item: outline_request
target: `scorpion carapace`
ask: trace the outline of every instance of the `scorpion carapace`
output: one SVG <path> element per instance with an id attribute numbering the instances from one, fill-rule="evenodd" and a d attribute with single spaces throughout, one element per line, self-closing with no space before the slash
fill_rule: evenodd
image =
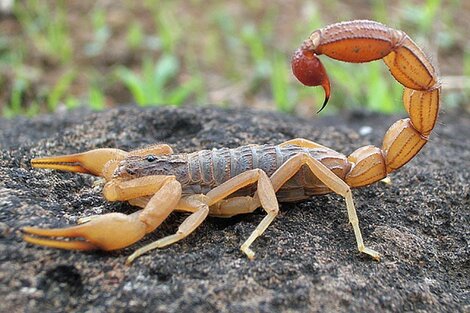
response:
<path id="1" fill-rule="evenodd" d="M 345 198 L 349 221 L 352 225 L 358 250 L 378 260 L 380 254 L 364 245 L 350 187 L 360 187 L 379 181 L 414 157 L 427 141 L 438 116 L 440 88 L 434 67 L 424 54 L 404 32 L 389 28 L 377 22 L 360 20 L 334 24 L 313 32 L 295 53 L 291 63 L 294 74 L 302 83 L 311 86 L 321 85 L 325 91 L 324 108 L 330 96 L 330 84 L 326 72 L 317 55 L 323 54 L 338 60 L 357 63 L 383 59 L 393 75 L 404 87 L 403 102 L 410 117 L 398 121 L 387 131 L 381 148 L 370 146 L 361 147 L 347 157 L 312 141 L 300 138 L 290 140 L 279 145 L 244 146 L 234 149 L 204 150 L 188 154 L 175 154 L 167 144 L 127 152 L 117 149 L 97 149 L 78 154 L 32 159 L 32 166 L 92 174 L 103 177 L 106 182 L 103 189 L 104 197 L 110 201 L 126 201 L 141 209 L 132 214 L 113 213 L 82 218 L 77 226 L 57 229 L 24 228 L 24 240 L 34 244 L 65 249 L 86 250 L 98 249 L 113 250 L 129 246 L 157 228 L 172 211 L 182 211 L 190 213 L 175 233 L 137 250 L 127 259 L 128 263 L 149 250 L 164 247 L 185 238 L 199 226 L 208 215 L 227 217 L 250 212 L 261 206 L 267 214 L 240 248 L 250 259 L 255 255 L 250 246 L 272 223 L 279 211 L 278 201 L 296 201 L 328 192 L 335 192 Z"/>

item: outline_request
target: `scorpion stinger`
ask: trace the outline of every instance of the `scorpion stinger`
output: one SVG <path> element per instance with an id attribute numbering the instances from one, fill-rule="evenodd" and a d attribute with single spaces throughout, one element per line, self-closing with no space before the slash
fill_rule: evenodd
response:
<path id="1" fill-rule="evenodd" d="M 326 71 L 323 65 L 315 53 L 309 50 L 305 46 L 296 50 L 292 58 L 291 62 L 292 70 L 296 78 L 303 84 L 307 86 L 322 86 L 325 92 L 325 98 L 321 108 L 317 113 L 321 112 L 327 104 L 330 97 L 331 88 L 330 87 L 330 81 Z"/>

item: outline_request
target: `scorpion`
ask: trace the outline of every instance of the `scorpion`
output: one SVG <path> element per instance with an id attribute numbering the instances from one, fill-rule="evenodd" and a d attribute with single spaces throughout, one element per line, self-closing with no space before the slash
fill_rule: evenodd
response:
<path id="1" fill-rule="evenodd" d="M 313 32 L 294 53 L 291 63 L 293 73 L 300 82 L 307 86 L 322 86 L 325 94 L 322 110 L 330 98 L 330 81 L 318 55 L 324 55 L 340 61 L 360 63 L 383 59 L 393 77 L 404 86 L 403 103 L 409 116 L 394 123 L 386 133 L 381 148 L 371 145 L 361 147 L 347 157 L 317 143 L 301 138 L 293 139 L 277 145 L 249 145 L 231 149 L 227 148 L 199 151 L 187 154 L 174 154 L 170 145 L 160 144 L 128 152 L 119 149 L 101 148 L 82 153 L 31 159 L 32 167 L 91 174 L 104 178 L 103 196 L 109 201 L 126 201 L 140 209 L 131 214 L 111 213 L 78 219 L 78 226 L 47 229 L 32 227 L 22 228 L 24 241 L 38 245 L 69 250 L 115 250 L 130 246 L 152 232 L 174 211 L 189 212 L 175 234 L 164 237 L 138 249 L 127 258 L 127 265 L 149 250 L 164 247 L 179 241 L 191 234 L 208 216 L 228 217 L 252 212 L 260 207 L 267 213 L 240 248 L 251 260 L 255 253 L 250 247 L 275 219 L 279 211 L 279 202 L 298 201 L 333 192 L 345 198 L 348 218 L 353 230 L 358 250 L 376 260 L 380 258 L 379 253 L 364 244 L 353 200 L 351 189 L 368 185 L 383 179 L 412 159 L 426 143 L 435 125 L 439 109 L 440 86 L 435 68 L 420 48 L 402 31 L 390 28 L 378 22 L 366 20 L 355 20 L 333 24 Z"/>

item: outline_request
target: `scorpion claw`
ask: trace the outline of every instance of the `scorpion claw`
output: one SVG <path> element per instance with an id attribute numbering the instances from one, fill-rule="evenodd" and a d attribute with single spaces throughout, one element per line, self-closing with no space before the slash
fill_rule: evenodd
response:
<path id="1" fill-rule="evenodd" d="M 39 168 L 62 170 L 66 171 L 91 174 L 97 176 L 106 176 L 109 167 L 107 165 L 110 160 L 122 160 L 127 154 L 126 152 L 118 149 L 95 149 L 87 152 L 75 154 L 38 158 L 32 159 L 31 162 L 32 167 Z"/>
<path id="2" fill-rule="evenodd" d="M 75 250 L 86 251 L 99 249 L 96 246 L 85 241 L 66 241 L 51 239 L 47 239 L 30 236 L 25 234 L 23 237 L 24 241 L 33 244 L 47 247 L 63 249 L 68 250 Z M 30 228 L 29 230 L 34 230 L 34 228 Z M 24 228 L 23 231 L 27 231 Z"/>
<path id="3" fill-rule="evenodd" d="M 138 214 L 127 215 L 120 213 L 111 213 L 94 217 L 87 222 L 76 226 L 66 228 L 46 229 L 31 227 L 24 227 L 22 230 L 24 234 L 24 240 L 30 243 L 43 246 L 72 250 L 94 250 L 99 249 L 109 251 L 123 248 L 128 246 L 141 239 L 146 234 L 146 224 L 139 220 Z M 66 240 L 64 239 L 79 238 L 79 240 Z"/>

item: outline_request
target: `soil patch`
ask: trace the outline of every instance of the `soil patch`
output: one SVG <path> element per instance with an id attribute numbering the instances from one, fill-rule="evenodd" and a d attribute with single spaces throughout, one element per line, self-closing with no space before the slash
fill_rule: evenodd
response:
<path id="1" fill-rule="evenodd" d="M 95 178 L 86 175 L 31 169 L 29 161 L 32 157 L 77 152 L 99 147 L 137 148 L 158 142 L 170 143 L 176 152 L 188 152 L 203 148 L 234 147 L 244 144 L 278 143 L 297 137 L 304 137 L 348 154 L 362 145 L 381 143 L 384 132 L 396 118 L 361 112 L 313 120 L 267 112 L 193 108 L 182 109 L 121 107 L 100 113 L 82 111 L 0 122 L 0 293 L 3 311 L 49 312 L 53 311 L 134 312 L 355 312 L 464 312 L 470 310 L 470 260 L 469 256 L 470 210 L 470 151 L 470 115 L 450 113 L 443 115 L 430 141 L 417 157 L 402 169 L 391 175 L 392 184 L 379 183 L 355 190 L 354 194 L 365 242 L 384 256 L 379 264 L 357 253 L 351 227 L 347 221 L 344 200 L 336 195 L 327 195 L 303 202 L 282 205 L 279 217 L 253 246 L 257 257 L 250 262 L 238 248 L 264 216 L 262 211 L 229 219 L 210 218 L 191 236 L 175 245 L 143 256 L 130 267 L 124 265 L 125 258 L 136 248 L 175 231 L 184 218 L 184 214 L 172 214 L 155 233 L 130 248 L 111 253 L 99 252 L 82 253 L 36 247 L 22 242 L 19 228 L 30 225 L 55 227 L 75 223 L 79 217 L 115 211 L 130 213 L 134 208 L 124 203 L 109 203 L 103 200 Z"/>

